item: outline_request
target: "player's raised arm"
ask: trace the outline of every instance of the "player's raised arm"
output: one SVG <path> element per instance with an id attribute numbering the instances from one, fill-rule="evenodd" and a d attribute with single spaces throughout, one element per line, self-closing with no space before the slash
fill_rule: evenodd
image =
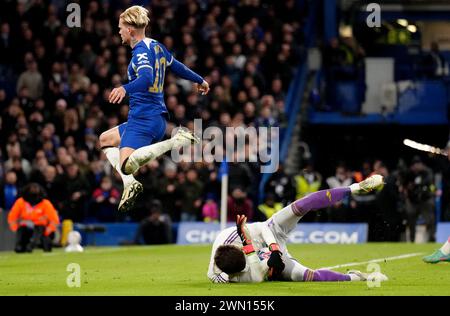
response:
<path id="1" fill-rule="evenodd" d="M 164 48 L 167 58 L 169 64 L 167 64 L 176 75 L 184 79 L 194 82 L 197 86 L 198 91 L 202 92 L 202 95 L 206 95 L 209 91 L 209 85 L 207 81 L 206 81 L 199 75 L 187 67 L 187 66 L 180 62 L 175 58 Z"/>
<path id="2" fill-rule="evenodd" d="M 247 258 L 247 262 L 249 267 L 248 271 L 245 271 L 239 278 L 241 282 L 254 282 L 256 283 L 264 281 L 268 268 L 266 264 L 259 259 L 253 246 L 251 238 L 250 233 L 246 225 L 247 219 L 245 215 L 238 215 L 236 221 L 237 231 L 240 238 L 243 244 L 243 251 Z"/>
<path id="3" fill-rule="evenodd" d="M 269 268 L 269 278 L 274 280 L 278 279 L 285 267 L 282 257 L 282 253 L 280 248 L 274 236 L 267 223 L 265 221 L 264 223 L 260 223 L 259 228 L 260 228 L 262 237 L 265 242 L 269 247 L 271 254 L 267 264 Z"/>

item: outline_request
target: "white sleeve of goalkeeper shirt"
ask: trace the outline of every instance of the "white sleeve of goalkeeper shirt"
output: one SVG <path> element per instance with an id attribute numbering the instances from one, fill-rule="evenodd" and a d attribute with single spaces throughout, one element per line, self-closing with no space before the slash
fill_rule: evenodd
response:
<path id="1" fill-rule="evenodd" d="M 237 231 L 235 227 L 231 227 L 226 229 L 219 233 L 214 242 L 212 249 L 209 267 L 207 275 L 210 280 L 214 283 L 225 283 L 229 282 L 229 276 L 224 272 L 223 272 L 215 265 L 214 258 L 216 251 L 219 246 L 224 245 L 235 244 L 241 247 L 243 246 L 238 236 Z"/>
<path id="2" fill-rule="evenodd" d="M 258 242 L 263 242 L 261 247 L 269 246 L 274 243 L 278 243 L 277 242 L 272 232 L 267 223 L 268 222 L 259 222 L 248 225 L 250 229 L 250 233 L 253 239 L 254 239 Z"/>

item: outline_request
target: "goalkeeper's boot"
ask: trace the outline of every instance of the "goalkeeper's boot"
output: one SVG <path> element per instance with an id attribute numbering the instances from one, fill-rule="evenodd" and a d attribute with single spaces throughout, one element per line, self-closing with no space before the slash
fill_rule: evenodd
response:
<path id="1" fill-rule="evenodd" d="M 427 263 L 434 263 L 445 262 L 450 262 L 450 254 L 448 255 L 443 254 L 441 250 L 439 249 L 432 254 L 424 257 L 423 256 L 422 260 Z"/>
<path id="2" fill-rule="evenodd" d="M 388 281 L 388 277 L 380 272 L 377 271 L 372 273 L 365 273 L 358 270 L 351 270 L 347 272 L 347 274 L 353 276 L 352 280 L 357 281 L 370 281 L 375 282 L 380 281 L 380 282 L 384 281 Z"/>
<path id="3" fill-rule="evenodd" d="M 171 138 L 174 142 L 173 147 L 174 149 L 178 149 L 185 146 L 192 144 L 196 144 L 200 143 L 200 138 L 193 133 L 188 129 L 183 127 L 180 127 L 177 131 L 175 135 Z"/>
<path id="4" fill-rule="evenodd" d="M 372 191 L 377 189 L 381 189 L 384 185 L 384 180 L 382 176 L 380 175 L 373 175 L 362 181 L 351 185 L 352 191 L 354 193 L 362 194 L 364 193 L 368 193 Z"/>
<path id="5" fill-rule="evenodd" d="M 139 194 L 143 192 L 143 187 L 141 183 L 136 180 L 134 180 L 129 183 L 124 185 L 124 188 L 120 203 L 119 202 L 118 210 L 121 212 L 126 212 L 133 208 L 135 204 L 137 198 Z"/>
<path id="6" fill-rule="evenodd" d="M 364 273 L 358 270 L 351 270 L 347 272 L 348 275 L 352 275 L 353 276 L 352 281 L 353 279 L 361 281 L 366 281 L 368 277 L 368 273 Z"/>

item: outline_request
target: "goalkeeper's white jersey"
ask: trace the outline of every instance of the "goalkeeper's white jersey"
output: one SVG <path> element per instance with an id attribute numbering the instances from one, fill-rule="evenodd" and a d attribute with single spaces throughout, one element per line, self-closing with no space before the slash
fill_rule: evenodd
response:
<path id="1" fill-rule="evenodd" d="M 242 241 L 238 235 L 236 227 L 231 227 L 226 229 L 219 233 L 213 245 L 211 255 L 209 267 L 207 275 L 210 280 L 215 283 L 238 282 L 261 282 L 265 280 L 268 270 L 267 261 L 270 255 L 268 245 L 277 242 L 272 232 L 266 222 L 257 222 L 255 223 L 247 224 L 255 251 L 255 254 L 246 256 L 247 263 L 245 269 L 240 273 L 229 275 L 223 272 L 215 265 L 214 260 L 215 253 L 218 247 L 222 245 L 234 245 L 239 247 L 243 247 Z"/>

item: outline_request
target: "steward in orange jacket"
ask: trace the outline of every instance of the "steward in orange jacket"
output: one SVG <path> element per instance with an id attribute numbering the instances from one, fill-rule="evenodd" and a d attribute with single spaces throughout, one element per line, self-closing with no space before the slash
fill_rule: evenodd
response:
<path id="1" fill-rule="evenodd" d="M 59 223 L 59 219 L 58 214 L 50 201 L 44 198 L 45 194 L 44 189 L 39 185 L 35 183 L 31 183 L 25 187 L 21 198 L 16 201 L 8 215 L 8 222 L 12 231 L 16 232 L 16 246 L 15 251 L 19 253 L 22 252 L 30 252 L 41 242 L 44 251 L 51 251 L 51 247 L 52 243 L 51 236 L 56 230 Z"/>

